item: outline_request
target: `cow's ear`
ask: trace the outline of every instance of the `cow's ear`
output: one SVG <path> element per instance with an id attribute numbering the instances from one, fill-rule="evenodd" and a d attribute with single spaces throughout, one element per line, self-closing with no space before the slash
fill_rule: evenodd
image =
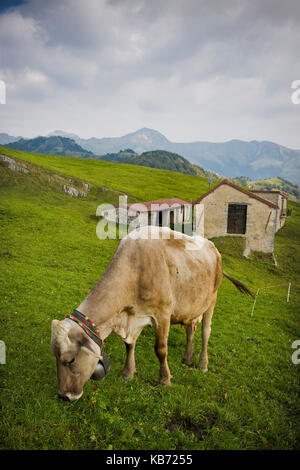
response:
<path id="1" fill-rule="evenodd" d="M 67 333 L 67 330 L 63 322 L 58 320 L 53 320 L 51 324 L 52 339 L 54 339 L 58 336 L 62 334 L 63 334 L 63 332 Z"/>
<path id="2" fill-rule="evenodd" d="M 51 325 L 52 332 L 56 332 L 60 333 L 69 331 L 68 330 L 68 327 L 66 325 L 63 321 L 56 320 L 52 320 Z"/>
<path id="3" fill-rule="evenodd" d="M 81 350 L 84 352 L 95 357 L 95 358 L 102 359 L 102 356 L 101 356 L 97 354 L 93 351 L 92 350 L 89 346 L 88 344 L 87 346 L 83 346 L 82 345 Z"/>
<path id="4" fill-rule="evenodd" d="M 74 325 L 69 331 L 68 333 L 68 337 L 71 342 L 76 343 L 77 343 L 78 346 L 83 346 L 87 338 L 85 337 L 87 336 L 80 327 Z"/>
<path id="5" fill-rule="evenodd" d="M 84 336 L 83 341 L 81 344 L 81 351 L 82 351 L 95 357 L 99 359 L 103 359 L 101 358 L 103 357 L 98 354 L 96 354 L 92 347 L 92 340 L 83 332 L 82 332 Z"/>
<path id="6" fill-rule="evenodd" d="M 59 330 L 60 328 L 60 321 L 58 320 L 53 320 L 51 324 L 51 328 L 52 332 L 55 332 Z"/>
<path id="7" fill-rule="evenodd" d="M 82 329 L 73 328 L 69 331 L 68 335 L 70 340 L 77 343 L 81 348 L 82 351 L 90 354 L 98 358 L 100 358 L 100 356 L 96 354 L 93 350 L 91 346 L 91 341 L 88 336 L 84 333 Z"/>

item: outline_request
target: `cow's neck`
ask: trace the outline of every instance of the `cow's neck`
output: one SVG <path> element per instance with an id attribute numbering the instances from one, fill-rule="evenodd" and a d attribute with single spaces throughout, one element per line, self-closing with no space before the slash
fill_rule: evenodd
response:
<path id="1" fill-rule="evenodd" d="M 79 311 L 93 320 L 99 329 L 101 339 L 103 340 L 113 331 L 116 321 L 116 315 L 120 313 L 126 306 L 128 301 L 128 289 L 121 277 L 119 272 L 119 276 L 113 275 L 117 273 L 106 272 L 78 308 Z"/>

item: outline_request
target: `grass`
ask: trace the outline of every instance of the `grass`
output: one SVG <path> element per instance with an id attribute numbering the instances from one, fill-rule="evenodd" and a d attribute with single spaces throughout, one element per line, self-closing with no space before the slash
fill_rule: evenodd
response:
<path id="1" fill-rule="evenodd" d="M 56 363 L 50 352 L 50 323 L 53 318 L 61 319 L 81 302 L 105 270 L 118 244 L 116 240 L 99 241 L 95 232 L 97 222 L 93 217 L 98 204 L 105 201 L 108 194 L 112 201 L 119 191 L 127 191 L 136 199 L 153 199 L 175 195 L 187 199 L 207 190 L 204 179 L 152 169 L 67 158 L 25 155 L 19 153 L 18 157 L 41 166 L 38 173 L 19 174 L 0 164 L 0 274 L 1 278 L 0 321 L 1 338 L 7 346 L 7 365 L 0 365 L 1 403 L 0 448 L 5 449 L 296 449 L 299 445 L 299 367 L 291 362 L 292 342 L 300 337 L 299 325 L 300 263 L 300 205 L 291 202 L 292 215 L 276 236 L 275 253 L 279 265 L 276 269 L 268 256 L 257 253 L 247 259 L 242 256 L 243 240 L 238 238 L 222 238 L 214 240 L 223 255 L 224 269 L 245 283 L 254 291 L 261 288 L 254 313 L 251 317 L 252 299 L 241 294 L 226 280 L 222 282 L 214 315 L 209 348 L 209 371 L 206 375 L 181 363 L 185 342 L 184 330 L 177 326 L 172 326 L 169 340 L 169 367 L 174 376 L 172 386 L 168 388 L 157 387 L 158 362 L 154 352 L 154 331 L 147 327 L 140 336 L 136 348 L 137 374 L 131 382 L 122 381 L 121 373 L 125 357 L 125 348 L 120 338 L 112 333 L 105 342 L 105 351 L 111 362 L 111 371 L 103 382 L 88 381 L 82 398 L 77 403 L 67 403 L 57 399 Z M 44 175 L 49 171 L 56 171 L 95 184 L 88 198 L 72 198 L 59 190 Z M 195 345 L 198 357 L 201 344 L 201 331 L 197 329 Z M 287 285 L 292 282 L 290 302 L 286 302 Z M 109 192 L 99 190 L 103 186 L 109 188 Z"/>
<path id="2" fill-rule="evenodd" d="M 207 179 L 199 176 L 194 176 L 182 174 L 167 170 L 155 170 L 145 167 L 138 167 L 128 164 L 120 164 L 98 160 L 53 156 L 23 152 L 0 147 L 0 153 L 31 163 L 39 165 L 47 169 L 71 176 L 91 183 L 98 187 L 104 187 L 112 190 L 124 192 L 138 201 L 144 201 L 175 197 L 183 198 L 189 202 L 194 200 L 209 189 L 209 185 Z"/>

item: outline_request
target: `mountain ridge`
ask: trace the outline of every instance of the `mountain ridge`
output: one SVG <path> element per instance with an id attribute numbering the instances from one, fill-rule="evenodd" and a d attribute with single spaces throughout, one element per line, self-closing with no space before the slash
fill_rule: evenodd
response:
<path id="1" fill-rule="evenodd" d="M 262 141 L 252 140 L 248 142 L 238 139 L 234 139 L 224 142 L 195 141 L 191 142 L 172 142 L 158 131 L 144 127 L 136 131 L 120 137 L 111 137 L 82 139 L 78 137 L 76 141 L 84 148 L 98 154 L 112 153 L 117 152 L 121 149 L 129 147 L 138 153 L 156 150 L 164 150 L 178 154 L 189 160 L 190 162 L 208 170 L 231 178 L 245 176 L 255 179 L 262 179 L 274 177 L 281 177 L 299 185 L 300 181 L 300 149 L 291 149 L 282 145 L 266 140 Z"/>
<path id="2" fill-rule="evenodd" d="M 78 135 L 61 130 L 57 130 L 50 134 L 57 134 L 61 133 L 65 136 L 72 136 L 76 143 L 84 149 L 97 155 L 103 155 L 109 153 L 118 153 L 121 149 L 129 148 L 138 153 L 160 150 L 178 154 L 191 162 L 214 173 L 221 174 L 229 178 L 245 176 L 255 180 L 267 179 L 277 177 L 281 177 L 299 186 L 300 182 L 300 150 L 295 150 L 267 140 L 262 141 L 252 140 L 248 142 L 238 139 L 234 139 L 224 142 L 195 141 L 191 142 L 172 142 L 158 131 L 145 127 L 119 137 L 110 137 L 81 139 Z"/>

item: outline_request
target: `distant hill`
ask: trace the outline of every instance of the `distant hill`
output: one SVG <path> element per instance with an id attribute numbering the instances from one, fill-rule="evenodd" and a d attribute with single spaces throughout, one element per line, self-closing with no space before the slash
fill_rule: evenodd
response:
<path id="1" fill-rule="evenodd" d="M 216 180 L 222 179 L 221 176 L 205 170 L 199 166 L 191 164 L 187 159 L 177 154 L 165 151 L 157 150 L 155 151 L 145 152 L 139 155 L 131 149 L 126 149 L 116 153 L 111 153 L 101 156 L 95 156 L 95 158 L 114 162 L 131 164 L 153 168 L 169 170 L 186 174 L 195 175 L 206 177 Z"/>
<path id="2" fill-rule="evenodd" d="M 158 131 L 146 128 L 142 128 L 132 133 L 127 134 L 121 137 L 83 139 L 72 134 L 73 138 L 79 145 L 96 154 L 116 153 L 125 148 L 130 148 L 139 154 L 145 152 L 156 150 L 164 150 L 181 155 L 192 163 L 230 178 L 237 177 L 244 175 L 253 179 L 265 179 L 279 176 L 296 184 L 300 185 L 300 150 L 293 150 L 275 143 L 266 141 L 255 141 L 248 142 L 240 140 L 231 140 L 227 142 L 218 143 L 198 141 L 189 143 L 171 142 Z M 65 133 L 64 131 L 54 131 Z"/>
<path id="3" fill-rule="evenodd" d="M 113 156 L 110 159 L 107 154 L 103 159 L 107 160 L 120 162 L 149 167 L 154 168 L 165 169 L 169 170 L 183 173 L 188 174 L 192 174 L 196 175 L 197 173 L 192 164 L 187 160 L 181 156 L 167 151 L 156 150 L 156 151 L 145 152 L 140 155 L 133 153 L 127 153 L 127 159 L 126 156 L 126 152 L 121 152 L 118 154 L 108 154 Z"/>
<path id="4" fill-rule="evenodd" d="M 253 181 L 248 178 L 244 177 L 235 178 L 231 180 L 235 183 L 247 187 L 250 189 L 263 190 L 279 190 L 285 193 L 290 199 L 295 201 L 300 202 L 300 191 L 299 187 L 279 177 Z"/>
<path id="5" fill-rule="evenodd" d="M 124 150 L 120 150 L 119 152 L 115 153 L 110 153 L 103 155 L 98 156 L 97 158 L 102 160 L 114 162 L 119 163 L 130 163 L 130 160 L 136 156 L 137 156 L 136 152 L 133 151 L 135 150 L 130 149 L 126 149 Z"/>
<path id="6" fill-rule="evenodd" d="M 10 143 L 15 142 L 21 138 L 22 137 L 15 137 L 10 135 L 6 133 L 0 133 L 0 145 L 6 145 Z"/>
<path id="7" fill-rule="evenodd" d="M 90 158 L 93 156 L 92 152 L 88 151 L 84 149 L 73 140 L 69 138 L 58 136 L 44 137 L 40 136 L 32 139 L 21 139 L 15 142 L 7 144 L 6 147 L 18 150 L 29 152 L 53 155 L 71 156 L 73 157 Z"/>

